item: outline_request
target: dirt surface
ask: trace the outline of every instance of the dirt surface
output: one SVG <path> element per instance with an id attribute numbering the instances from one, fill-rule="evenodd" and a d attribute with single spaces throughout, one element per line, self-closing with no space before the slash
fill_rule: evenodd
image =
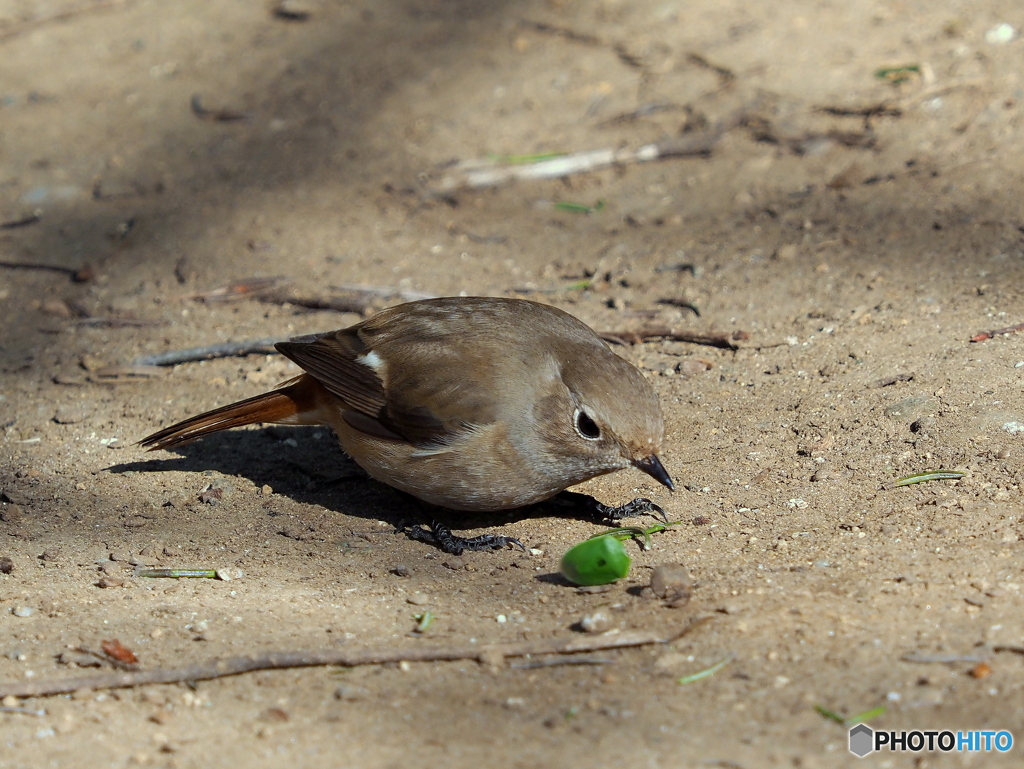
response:
<path id="1" fill-rule="evenodd" d="M 5 2 L 0 5 L 0 426 L 0 559 L 0 683 L 97 673 L 80 651 L 118 638 L 148 669 L 271 650 L 484 644 L 573 637 L 578 619 L 602 611 L 613 629 L 671 633 L 702 617 L 712 618 L 672 644 L 595 654 L 606 664 L 525 668 L 472 661 L 275 671 L 206 682 L 3 702 L 46 714 L 0 713 L 0 767 L 443 766 L 829 767 L 850 765 L 845 728 L 821 716 L 816 705 L 848 717 L 884 705 L 871 724 L 881 729 L 1008 729 L 1024 740 L 1024 656 L 999 648 L 1024 646 L 1022 460 L 1024 456 L 1024 333 L 970 342 L 976 333 L 1024 322 L 1023 40 L 1001 38 L 996 25 L 1024 26 L 1019 2 L 989 2 L 395 2 L 290 0 L 279 14 L 261 2 Z M 648 495 L 683 523 L 635 556 L 632 575 L 603 593 L 581 594 L 555 577 L 560 554 L 598 527 L 554 518 L 472 522 L 519 538 L 534 550 L 448 556 L 391 532 L 408 510 L 387 488 L 358 478 L 327 430 L 271 428 L 222 433 L 172 453 L 144 454 L 134 442 L 170 421 L 268 389 L 294 372 L 280 357 L 257 354 L 141 371 L 129 367 L 140 356 L 203 345 L 329 330 L 354 323 L 360 315 L 298 307 L 297 300 L 337 298 L 346 283 L 433 294 L 517 295 L 557 304 L 602 331 L 635 331 L 655 324 L 693 332 L 740 332 L 736 350 L 664 340 L 616 348 L 650 375 L 667 413 L 666 465 L 680 486 L 672 495 L 635 471 L 604 477 L 582 488 L 609 504 Z M 634 163 L 567 177 L 437 194 L 436 180 L 449 160 L 635 147 L 716 133 L 711 155 Z M 684 563 L 697 583 L 689 604 L 671 609 L 642 591 L 657 563 Z M 1007 755 L 880 755 L 875 766 L 1019 766 L 1017 745 Z M 203 302 L 193 297 L 252 277 L 289 276 L 276 295 Z M 134 565 L 233 569 L 232 581 L 139 579 Z M 959 470 L 965 477 L 892 489 L 894 478 L 930 469 Z M 411 637 L 415 613 L 436 615 L 425 637 Z M 960 656 L 947 664 L 906 662 L 906 654 Z M 678 680 L 728 658 L 711 677 L 684 685 Z"/>

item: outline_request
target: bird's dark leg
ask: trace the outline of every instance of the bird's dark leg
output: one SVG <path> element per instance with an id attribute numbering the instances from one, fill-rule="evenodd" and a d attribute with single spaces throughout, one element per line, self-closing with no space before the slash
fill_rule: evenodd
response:
<path id="1" fill-rule="evenodd" d="M 561 507 L 566 506 L 574 510 L 577 516 L 600 523 L 615 524 L 625 519 L 645 515 L 650 515 L 659 519 L 664 523 L 668 523 L 668 519 L 663 509 L 658 505 L 645 498 L 638 498 L 617 507 L 613 507 L 605 505 L 589 495 L 568 491 L 563 491 L 548 501 Z"/>
<path id="2" fill-rule="evenodd" d="M 444 552 L 454 555 L 460 555 L 465 551 L 481 551 L 499 549 L 512 545 L 520 548 L 525 551 L 525 546 L 516 538 L 498 535 L 486 534 L 470 538 L 461 537 L 453 534 L 449 528 L 435 520 L 430 520 L 426 526 L 402 526 L 399 530 L 413 540 L 435 545 Z"/>
<path id="3" fill-rule="evenodd" d="M 434 545 L 446 553 L 459 556 L 465 551 L 481 551 L 501 549 L 509 545 L 515 546 L 525 551 L 525 546 L 516 538 L 498 535 L 486 534 L 470 538 L 466 538 L 455 535 L 448 527 L 426 514 L 427 524 L 423 526 L 418 525 L 408 526 L 403 523 L 398 526 L 397 531 L 406 534 L 410 539 Z M 425 504 L 403 491 L 398 493 L 418 509 L 426 513 Z"/>

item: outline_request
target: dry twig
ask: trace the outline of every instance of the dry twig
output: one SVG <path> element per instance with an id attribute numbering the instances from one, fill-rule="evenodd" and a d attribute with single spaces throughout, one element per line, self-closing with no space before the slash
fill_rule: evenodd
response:
<path id="1" fill-rule="evenodd" d="M 0 683 L 0 698 L 8 696 L 23 697 L 45 696 L 85 690 L 124 688 L 145 685 L 207 680 L 261 670 L 335 665 L 349 667 L 407 661 L 444 661 L 474 659 L 491 665 L 507 657 L 521 657 L 548 654 L 566 654 L 670 643 L 704 622 L 696 620 L 681 631 L 668 635 L 642 631 L 630 631 L 594 636 L 580 636 L 513 643 L 440 647 L 413 646 L 408 648 L 379 647 L 360 650 L 328 649 L 299 652 L 271 652 L 266 654 L 216 659 L 183 667 L 113 673 L 55 680 L 34 680 Z"/>
<path id="2" fill-rule="evenodd" d="M 136 367 L 159 366 L 171 366 L 183 363 L 226 357 L 244 356 L 255 353 L 276 354 L 275 345 L 279 342 L 287 341 L 288 337 L 281 337 L 239 342 L 228 342 L 220 344 L 186 349 L 139 357 L 132 361 L 131 366 Z"/>
<path id="3" fill-rule="evenodd" d="M 356 294 L 345 296 L 306 296 L 300 295 L 291 290 L 286 289 L 256 296 L 259 300 L 265 303 L 279 305 L 291 305 L 307 309 L 347 313 L 363 314 L 377 306 L 375 302 L 376 297 L 372 295 Z"/>
<path id="4" fill-rule="evenodd" d="M 184 298 L 206 302 L 216 302 L 233 301 L 258 296 L 290 282 L 291 278 L 284 276 L 275 276 L 273 277 L 255 277 L 245 279 L 202 292 L 189 295 Z"/>
<path id="5" fill-rule="evenodd" d="M 193 114 L 201 120 L 216 122 L 236 122 L 249 120 L 251 116 L 245 113 L 240 112 L 228 109 L 210 109 L 202 106 L 199 94 L 194 94 L 191 98 L 190 104 Z"/>
<path id="6" fill-rule="evenodd" d="M 869 388 L 881 388 L 893 385 L 902 382 L 914 381 L 915 373 L 901 373 L 888 377 L 879 379 L 873 382 L 868 385 Z"/>
<path id="7" fill-rule="evenodd" d="M 37 223 L 41 220 L 41 215 L 38 213 L 33 213 L 16 219 L 5 221 L 0 224 L 0 229 L 6 230 L 22 228 Z"/>
<path id="8" fill-rule="evenodd" d="M 739 348 L 737 342 L 746 340 L 750 338 L 748 333 L 743 331 L 702 333 L 674 329 L 667 327 L 650 327 L 634 331 L 614 331 L 604 332 L 598 335 L 606 341 L 616 344 L 636 344 L 655 339 L 686 342 L 734 350 Z"/>
<path id="9" fill-rule="evenodd" d="M 75 282 L 86 282 L 92 279 L 95 273 L 91 265 L 86 264 L 78 268 L 74 268 L 38 263 L 0 260 L 0 268 L 14 269 L 37 270 L 56 272 L 66 274 Z"/>
<path id="10" fill-rule="evenodd" d="M 392 286 L 378 286 L 362 284 L 343 284 L 336 286 L 332 286 L 332 289 L 340 291 L 381 297 L 386 299 L 393 298 L 398 298 L 405 302 L 436 298 L 437 295 L 429 293 L 403 289 Z"/>
<path id="11" fill-rule="evenodd" d="M 979 332 L 968 341 L 975 342 L 985 341 L 996 336 L 1013 334 L 1024 331 L 1024 322 L 1013 326 L 987 331 Z"/>
<path id="12" fill-rule="evenodd" d="M 745 116 L 744 111 L 722 121 L 704 132 L 689 134 L 662 142 L 645 145 L 636 149 L 604 149 L 562 155 L 531 163 L 517 164 L 505 164 L 493 159 L 478 159 L 463 161 L 445 168 L 443 175 L 427 185 L 434 194 L 445 194 L 460 189 L 478 189 L 496 186 L 515 180 L 535 180 L 565 177 L 573 174 L 591 172 L 612 166 L 646 162 L 674 157 L 708 155 L 726 132 L 742 122 Z"/>

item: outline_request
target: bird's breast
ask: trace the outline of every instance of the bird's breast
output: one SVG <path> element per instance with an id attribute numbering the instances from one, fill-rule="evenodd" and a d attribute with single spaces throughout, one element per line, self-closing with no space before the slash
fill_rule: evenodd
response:
<path id="1" fill-rule="evenodd" d="M 517 443 L 504 423 L 470 427 L 451 440 L 437 445 L 417 446 L 404 441 L 387 440 L 356 430 L 342 418 L 331 422 L 345 451 L 372 477 L 429 503 L 456 510 L 485 512 L 512 509 L 536 503 L 551 497 L 569 485 L 530 454 L 529 447 Z"/>

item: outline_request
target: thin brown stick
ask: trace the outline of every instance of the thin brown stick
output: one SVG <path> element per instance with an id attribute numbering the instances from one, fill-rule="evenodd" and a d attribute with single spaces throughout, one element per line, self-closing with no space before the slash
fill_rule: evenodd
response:
<path id="1" fill-rule="evenodd" d="M 0 696 L 31 697 L 68 693 L 86 689 L 109 689 L 213 679 L 261 670 L 325 666 L 355 666 L 412 661 L 423 662 L 473 659 L 491 664 L 506 657 L 519 657 L 547 654 L 569 654 L 648 645 L 670 643 L 701 624 L 703 620 L 695 620 L 682 630 L 668 635 L 642 631 L 630 631 L 594 636 L 579 636 L 514 643 L 439 647 L 418 647 L 404 648 L 382 647 L 359 650 L 327 649 L 298 652 L 274 652 L 258 655 L 216 659 L 188 666 L 138 671 L 130 671 L 54 680 L 0 682 Z"/>
<path id="2" fill-rule="evenodd" d="M 723 66 L 712 63 L 705 57 L 701 54 L 694 52 L 689 52 L 686 57 L 689 62 L 697 66 L 708 70 L 716 74 L 721 80 L 723 84 L 731 83 L 737 79 L 737 75 L 731 70 Z"/>
<path id="3" fill-rule="evenodd" d="M 41 263 L 0 260 L 0 268 L 12 269 L 35 270 L 56 272 L 68 275 L 74 282 L 85 282 L 91 279 L 94 274 L 93 268 L 87 264 L 77 268 L 72 268 L 55 265 L 50 265 Z"/>
<path id="4" fill-rule="evenodd" d="M 277 354 L 274 344 L 288 340 L 281 337 L 249 341 L 237 342 L 229 342 L 220 344 L 173 351 L 136 358 L 130 365 L 136 367 L 159 366 L 170 366 L 188 362 L 192 362 L 225 357 L 243 356 L 254 353 Z"/>
<path id="5" fill-rule="evenodd" d="M 606 45 L 607 43 L 596 36 L 586 33 L 577 32 L 571 28 L 563 27 L 545 22 L 526 19 L 521 19 L 520 24 L 537 32 L 556 36 L 565 39 L 589 45 Z"/>
<path id="6" fill-rule="evenodd" d="M 478 189 L 492 187 L 516 180 L 534 180 L 559 178 L 581 173 L 587 173 L 613 166 L 648 162 L 676 157 L 709 155 L 725 133 L 744 121 L 746 112 L 739 112 L 705 131 L 631 149 L 627 148 L 586 151 L 557 156 L 532 163 L 507 165 L 492 159 L 476 159 L 445 166 L 439 178 L 427 183 L 429 190 L 437 195 L 462 189 Z"/>
<path id="7" fill-rule="evenodd" d="M 1024 646 L 1016 645 L 997 645 L 992 647 L 992 652 L 1009 652 L 1024 655 Z"/>
<path id="8" fill-rule="evenodd" d="M 138 328 L 156 326 L 161 325 L 160 321 L 154 321 L 129 317 L 113 316 L 89 316 L 74 320 L 72 325 L 90 327 L 125 328 Z"/>
<path id="9" fill-rule="evenodd" d="M 817 107 L 816 111 L 826 114 L 839 117 L 859 117 L 867 119 L 874 117 L 892 117 L 897 118 L 902 117 L 903 113 L 901 109 L 884 102 L 861 106 L 828 105 Z"/>
<path id="10" fill-rule="evenodd" d="M 881 388 L 893 385 L 902 382 L 914 381 L 915 373 L 901 373 L 899 374 L 877 380 L 868 385 L 869 388 Z"/>
<path id="11" fill-rule="evenodd" d="M 399 298 L 404 302 L 419 301 L 417 300 L 436 298 L 437 295 L 429 293 L 402 289 L 392 286 L 379 286 L 360 284 L 341 284 L 337 286 L 332 286 L 331 289 L 360 295 L 375 296 L 385 299 Z"/>
<path id="12" fill-rule="evenodd" d="M 210 109 L 203 106 L 199 94 L 193 94 L 190 101 L 191 110 L 195 116 L 201 120 L 216 122 L 236 122 L 249 120 L 251 116 L 245 113 L 228 109 Z"/>
<path id="13" fill-rule="evenodd" d="M 971 342 L 978 342 L 987 340 L 996 336 L 1013 334 L 1024 331 L 1024 322 L 1013 326 L 987 331 L 980 332 L 970 339 Z"/>
<path id="14" fill-rule="evenodd" d="M 670 341 L 679 341 L 734 350 L 740 346 L 736 343 L 750 338 L 748 333 L 743 331 L 702 333 L 674 329 L 667 327 L 652 327 L 635 331 L 614 331 L 604 332 L 599 335 L 606 341 L 618 344 L 635 344 L 654 339 L 658 339 Z"/>
<path id="15" fill-rule="evenodd" d="M 220 302 L 251 298 L 272 290 L 290 282 L 291 278 L 287 276 L 275 276 L 273 277 L 256 277 L 241 280 L 206 291 L 193 294 L 183 298 L 207 302 Z"/>
<path id="16" fill-rule="evenodd" d="M 5 221 L 0 224 L 0 229 L 6 230 L 22 228 L 37 223 L 41 220 L 41 215 L 38 213 L 34 213 L 29 215 L 21 217 L 17 219 Z"/>
<path id="17" fill-rule="evenodd" d="M 319 296 L 301 295 L 292 290 L 282 290 L 260 295 L 256 297 L 261 302 L 278 305 L 287 304 L 306 309 L 328 311 L 343 313 L 355 313 L 361 315 L 379 305 L 375 296 L 363 294 L 355 294 L 347 296 Z"/>

